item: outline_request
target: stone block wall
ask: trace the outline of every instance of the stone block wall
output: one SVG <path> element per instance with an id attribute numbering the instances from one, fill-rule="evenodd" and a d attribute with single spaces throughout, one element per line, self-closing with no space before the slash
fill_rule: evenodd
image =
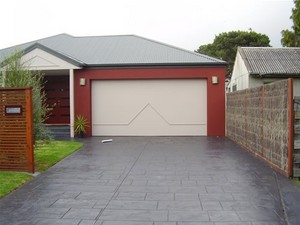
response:
<path id="1" fill-rule="evenodd" d="M 269 164 L 278 169 L 288 176 L 291 176 L 291 166 L 290 159 L 292 152 L 293 137 L 291 133 L 293 129 L 292 118 L 293 103 L 292 96 L 292 80 L 283 80 L 259 87 L 248 89 L 227 94 L 226 113 L 226 135 L 228 137 L 256 155 L 268 162 Z"/>

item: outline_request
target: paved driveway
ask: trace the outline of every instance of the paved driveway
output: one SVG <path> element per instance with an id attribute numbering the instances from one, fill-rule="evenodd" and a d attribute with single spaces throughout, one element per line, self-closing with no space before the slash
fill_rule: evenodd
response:
<path id="1" fill-rule="evenodd" d="M 84 148 L 66 159 L 10 195 L 0 201 L 0 225 L 17 225 L 21 224 L 36 225 L 271 225 L 286 224 L 278 186 L 278 177 L 285 182 L 289 181 L 277 174 L 271 169 L 225 138 L 207 137 L 115 137 L 112 143 L 101 144 L 101 138 L 92 138 L 84 140 L 86 144 Z"/>

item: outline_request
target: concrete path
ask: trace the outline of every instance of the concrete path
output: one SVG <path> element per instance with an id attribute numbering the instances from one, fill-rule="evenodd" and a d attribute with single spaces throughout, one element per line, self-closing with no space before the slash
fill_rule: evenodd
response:
<path id="1" fill-rule="evenodd" d="M 298 207 L 297 203 L 291 203 L 288 199 L 293 197 L 292 193 L 300 193 L 299 188 L 292 185 L 290 181 L 277 173 L 226 138 L 206 137 L 115 137 L 112 143 L 101 144 L 101 138 L 92 138 L 84 140 L 86 144 L 84 148 L 66 159 L 0 201 L 0 225 L 146 225 L 272 225 L 287 224 L 284 208 L 290 213 L 291 205 Z M 280 191 L 279 186 L 286 187 L 284 191 Z M 292 216 L 292 220 L 297 221 L 297 215 Z M 287 201 L 287 207 L 281 203 Z"/>

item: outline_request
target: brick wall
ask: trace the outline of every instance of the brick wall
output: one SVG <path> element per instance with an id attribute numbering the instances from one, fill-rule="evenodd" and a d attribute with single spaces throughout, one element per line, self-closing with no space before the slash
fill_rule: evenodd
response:
<path id="1" fill-rule="evenodd" d="M 248 89 L 227 94 L 226 115 L 226 136 L 241 145 L 252 153 L 268 162 L 269 164 L 278 169 L 288 176 L 292 176 L 292 165 L 293 129 L 293 116 L 292 81 L 291 79 L 276 82 L 256 88 Z"/>

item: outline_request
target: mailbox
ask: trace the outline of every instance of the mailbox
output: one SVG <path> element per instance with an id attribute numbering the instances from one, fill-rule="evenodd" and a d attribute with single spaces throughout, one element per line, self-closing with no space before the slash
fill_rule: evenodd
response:
<path id="1" fill-rule="evenodd" d="M 9 105 L 5 106 L 5 114 L 6 116 L 13 115 L 22 115 L 22 106 L 20 105 Z"/>

